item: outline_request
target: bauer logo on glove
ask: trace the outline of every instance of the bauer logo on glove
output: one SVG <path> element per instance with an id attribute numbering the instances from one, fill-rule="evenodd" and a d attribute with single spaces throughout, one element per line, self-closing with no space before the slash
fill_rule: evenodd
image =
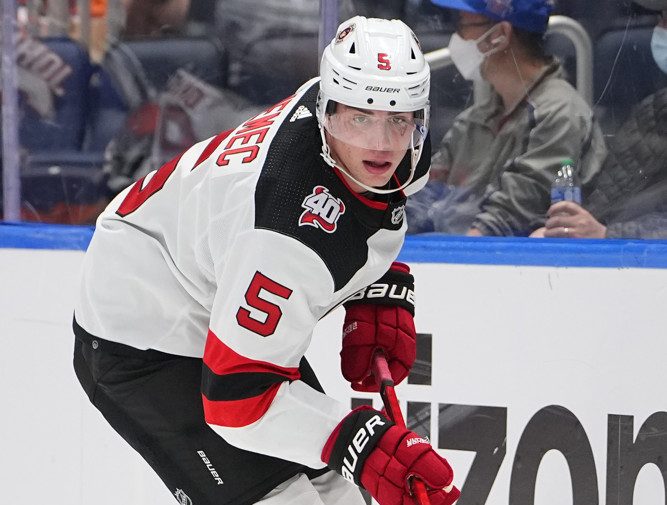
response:
<path id="1" fill-rule="evenodd" d="M 324 446 L 321 458 L 329 467 L 368 491 L 380 505 L 403 505 L 413 502 L 410 481 L 416 477 L 424 483 L 429 500 L 432 505 L 451 505 L 460 495 L 459 490 L 453 486 L 453 471 L 448 462 L 436 452 L 426 440 L 414 432 L 399 426 L 379 412 L 368 406 L 362 406 L 349 413 L 334 429 Z"/>
<path id="2" fill-rule="evenodd" d="M 397 284 L 383 283 L 378 282 L 373 284 L 368 287 L 361 290 L 349 298 L 345 303 L 366 299 L 370 302 L 383 301 L 390 302 L 407 301 L 413 308 L 415 303 L 414 296 L 414 291 L 406 286 L 401 286 Z"/>
<path id="3" fill-rule="evenodd" d="M 354 483 L 354 476 L 360 457 L 368 443 L 376 433 L 376 427 L 386 425 L 386 421 L 378 415 L 374 415 L 363 424 L 354 435 L 351 442 L 347 447 L 346 454 L 342 460 L 341 473 L 344 478 Z"/>
<path id="4" fill-rule="evenodd" d="M 414 290 L 414 279 L 410 272 L 409 267 L 402 263 L 394 262 L 388 272 L 380 279 L 366 288 L 359 291 L 346 300 L 345 307 L 364 303 L 390 306 L 397 305 L 402 306 L 414 316 L 415 295 Z"/>

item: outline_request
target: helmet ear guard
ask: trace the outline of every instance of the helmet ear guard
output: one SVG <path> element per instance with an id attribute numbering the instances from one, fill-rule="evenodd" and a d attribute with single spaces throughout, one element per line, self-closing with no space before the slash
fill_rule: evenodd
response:
<path id="1" fill-rule="evenodd" d="M 325 108 L 325 114 L 330 115 L 330 114 L 334 114 L 336 111 L 337 106 L 337 102 L 333 100 L 329 100 L 326 105 Z"/>
<path id="2" fill-rule="evenodd" d="M 359 15 L 341 24 L 333 41 L 325 48 L 320 65 L 320 90 L 318 96 L 316 110 L 323 143 L 322 156 L 328 164 L 339 169 L 366 190 L 378 193 L 390 193 L 403 189 L 412 181 L 416 165 L 421 155 L 421 144 L 428 131 L 430 78 L 430 69 L 423 55 L 418 41 L 411 29 L 400 20 L 368 19 Z M 408 180 L 397 189 L 383 190 L 369 187 L 356 180 L 342 167 L 333 160 L 324 132 L 326 128 L 326 116 L 335 114 L 337 103 L 360 109 L 396 112 L 413 112 L 415 118 L 419 119 L 418 132 L 423 138 L 411 141 L 409 148 L 412 152 L 412 167 Z"/>

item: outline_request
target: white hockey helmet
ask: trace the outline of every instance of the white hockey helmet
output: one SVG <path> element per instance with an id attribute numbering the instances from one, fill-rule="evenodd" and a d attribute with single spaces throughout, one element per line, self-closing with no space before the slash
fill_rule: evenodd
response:
<path id="1" fill-rule="evenodd" d="M 430 69 L 423 55 L 418 40 L 410 28 L 403 21 L 369 18 L 357 15 L 341 24 L 333 41 L 325 48 L 320 65 L 320 89 L 317 104 L 317 116 L 323 140 L 323 156 L 329 165 L 337 167 L 366 190 L 378 193 L 387 193 L 397 191 L 407 186 L 412 180 L 428 130 L 429 111 Z M 366 186 L 358 181 L 333 160 L 324 134 L 324 130 L 343 141 L 359 147 L 372 149 L 372 146 L 364 145 L 364 135 L 344 136 L 334 120 L 336 103 L 356 108 L 394 112 L 414 112 L 414 123 L 401 149 L 411 149 L 411 170 L 409 178 L 398 188 L 391 190 L 382 190 Z"/>

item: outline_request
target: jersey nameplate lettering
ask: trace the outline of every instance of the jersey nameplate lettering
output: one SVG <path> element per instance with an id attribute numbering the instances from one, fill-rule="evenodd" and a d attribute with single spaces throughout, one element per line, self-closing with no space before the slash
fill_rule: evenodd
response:
<path id="1" fill-rule="evenodd" d="M 220 166 L 225 166 L 230 163 L 230 159 L 236 156 L 242 156 L 241 163 L 249 163 L 256 159 L 259 153 L 261 143 L 263 143 L 270 128 L 276 119 L 291 101 L 293 97 L 289 97 L 251 119 L 247 121 L 228 139 L 223 151 L 218 158 L 216 163 Z"/>

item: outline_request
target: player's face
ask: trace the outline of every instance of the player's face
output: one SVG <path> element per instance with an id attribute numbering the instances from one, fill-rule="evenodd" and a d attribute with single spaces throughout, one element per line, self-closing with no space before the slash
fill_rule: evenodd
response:
<path id="1" fill-rule="evenodd" d="M 329 117 L 329 124 L 327 128 L 327 140 L 333 156 L 357 180 L 371 187 L 383 187 L 388 183 L 409 148 L 415 127 L 413 112 L 391 112 L 360 109 L 338 104 L 336 112 Z M 366 191 L 360 186 L 348 178 L 348 182 L 354 191 L 359 192 Z"/>

